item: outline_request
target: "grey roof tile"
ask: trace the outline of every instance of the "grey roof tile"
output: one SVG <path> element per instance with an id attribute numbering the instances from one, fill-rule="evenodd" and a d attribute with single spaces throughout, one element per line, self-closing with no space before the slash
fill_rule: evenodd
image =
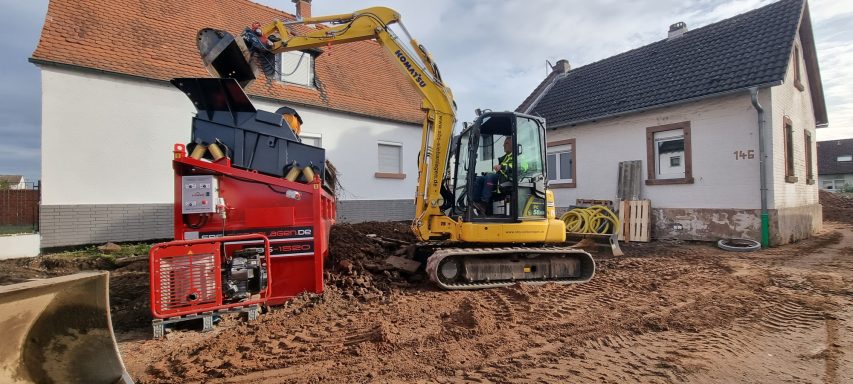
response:
<path id="1" fill-rule="evenodd" d="M 853 174 L 853 161 L 838 162 L 838 156 L 853 156 L 853 139 L 842 139 L 840 140 L 832 140 L 817 142 L 818 171 L 818 175 L 848 174 Z"/>
<path id="2" fill-rule="evenodd" d="M 558 80 L 529 112 L 546 118 L 550 127 L 554 127 L 597 119 L 637 110 L 689 100 L 701 97 L 781 82 L 784 78 L 804 4 L 804 0 L 782 0 L 740 15 L 684 33 L 681 37 L 662 40 L 571 70 Z"/>

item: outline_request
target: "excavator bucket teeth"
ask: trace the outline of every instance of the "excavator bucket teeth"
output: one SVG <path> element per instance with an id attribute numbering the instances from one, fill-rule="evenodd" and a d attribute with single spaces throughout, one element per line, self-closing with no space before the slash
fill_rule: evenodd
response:
<path id="1" fill-rule="evenodd" d="M 116 344 L 110 319 L 108 293 L 108 274 L 104 272 L 88 272 L 67 276 L 33 281 L 0 287 L 0 326 L 4 339 L 0 346 L 0 382 L 7 383 L 133 383 L 125 369 Z"/>
<path id="2" fill-rule="evenodd" d="M 198 31 L 197 45 L 204 65 L 213 76 L 221 78 L 233 78 L 244 88 L 257 78 L 252 62 L 252 56 L 242 38 L 236 38 L 229 32 L 207 28 Z"/>

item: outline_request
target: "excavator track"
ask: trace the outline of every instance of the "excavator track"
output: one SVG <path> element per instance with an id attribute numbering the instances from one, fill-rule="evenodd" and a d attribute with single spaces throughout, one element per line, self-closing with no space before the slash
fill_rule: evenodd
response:
<path id="1" fill-rule="evenodd" d="M 443 248 L 436 251 L 427 259 L 426 271 L 431 280 L 444 290 L 470 290 L 509 286 L 519 283 L 528 284 L 544 284 L 548 283 L 565 284 L 589 282 L 595 272 L 595 263 L 590 254 L 580 249 L 565 247 L 502 247 L 498 248 Z"/>

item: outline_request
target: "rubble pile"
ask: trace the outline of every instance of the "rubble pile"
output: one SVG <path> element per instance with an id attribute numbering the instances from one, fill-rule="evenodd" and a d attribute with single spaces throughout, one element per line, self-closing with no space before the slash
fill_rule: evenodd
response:
<path id="1" fill-rule="evenodd" d="M 392 289 L 396 286 L 409 286 L 409 279 L 384 262 L 389 256 L 402 254 L 408 246 L 412 245 L 416 240 L 407 224 L 394 222 L 368 222 L 357 224 L 337 224 L 332 229 L 330 239 L 330 254 L 326 270 L 326 289 L 338 290 L 344 298 L 352 298 L 364 301 L 385 300 Z"/>

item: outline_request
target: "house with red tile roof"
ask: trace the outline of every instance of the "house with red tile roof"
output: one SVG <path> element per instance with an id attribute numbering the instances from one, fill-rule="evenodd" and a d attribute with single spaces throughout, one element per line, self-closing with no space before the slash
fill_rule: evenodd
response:
<path id="1" fill-rule="evenodd" d="M 172 145 L 189 142 L 191 118 L 196 110 L 188 98 L 168 83 L 171 78 L 208 76 L 196 49 L 196 33 L 205 26 L 238 34 L 254 22 L 295 19 L 295 15 L 246 0 L 198 0 L 184 3 L 168 0 L 50 0 L 39 43 L 29 60 L 42 71 L 42 190 L 41 231 L 43 248 L 106 242 L 172 238 Z M 327 158 L 336 165 L 339 175 L 338 219 L 344 221 L 411 219 L 423 114 L 420 108 L 420 96 L 376 41 L 365 41 L 302 52 L 290 52 L 277 57 L 275 79 L 262 76 L 245 90 L 257 108 L 273 112 L 284 105 L 296 109 L 303 119 L 302 140 L 326 149 Z M 293 0 L 302 16 L 310 16 L 311 0 Z"/>

